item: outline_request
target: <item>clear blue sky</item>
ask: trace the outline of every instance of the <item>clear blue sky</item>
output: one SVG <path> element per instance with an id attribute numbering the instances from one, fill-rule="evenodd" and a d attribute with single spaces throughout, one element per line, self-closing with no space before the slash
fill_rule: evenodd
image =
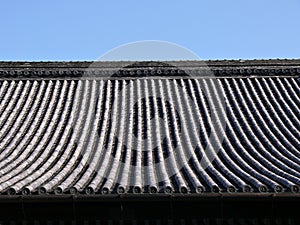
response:
<path id="1" fill-rule="evenodd" d="M 49 60 L 95 60 L 104 53 L 117 46 L 131 42 L 145 40 L 162 40 L 177 43 L 193 51 L 200 57 L 204 59 L 226 59 L 281 58 L 300 58 L 300 0 L 253 0 L 249 1 L 237 0 L 188 0 L 184 1 L 174 0 L 110 0 L 106 1 L 94 0 L 79 1 L 75 0 L 53 0 L 49 1 L 33 0 L 9 0 L 1 2 L 0 25 L 1 29 L 0 44 L 0 60 L 32 60 L 36 61 Z"/>

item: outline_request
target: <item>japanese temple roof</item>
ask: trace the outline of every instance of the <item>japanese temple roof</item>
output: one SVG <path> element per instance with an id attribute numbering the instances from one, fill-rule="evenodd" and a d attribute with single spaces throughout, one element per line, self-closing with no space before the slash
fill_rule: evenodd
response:
<path id="1" fill-rule="evenodd" d="M 275 194 L 280 195 L 300 195 L 300 60 L 221 60 L 215 61 L 123 62 L 0 62 L 0 195 L 58 196 L 81 195 L 102 196 L 133 194 L 137 196 L 163 196 L 170 195 L 209 196 L 214 195 L 251 196 Z"/>

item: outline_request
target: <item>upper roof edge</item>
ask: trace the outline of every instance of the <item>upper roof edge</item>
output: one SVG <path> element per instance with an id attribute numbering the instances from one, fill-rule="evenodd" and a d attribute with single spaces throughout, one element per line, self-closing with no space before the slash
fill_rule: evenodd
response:
<path id="1" fill-rule="evenodd" d="M 90 66 L 102 68 L 118 68 L 126 66 L 135 63 L 139 63 L 139 65 L 143 65 L 144 62 L 146 67 L 150 62 L 158 62 L 158 61 L 39 61 L 41 62 L 33 61 L 0 61 L 0 68 L 56 68 L 86 68 Z M 236 67 L 261 66 L 265 67 L 272 66 L 300 66 L 300 59 L 257 59 L 245 60 L 241 59 L 239 60 L 193 60 L 171 61 L 160 61 L 159 62 L 169 64 L 171 65 L 176 64 L 176 66 L 185 67 L 201 67 L 205 66 L 214 67 Z M 155 64 L 150 66 L 155 67 Z"/>

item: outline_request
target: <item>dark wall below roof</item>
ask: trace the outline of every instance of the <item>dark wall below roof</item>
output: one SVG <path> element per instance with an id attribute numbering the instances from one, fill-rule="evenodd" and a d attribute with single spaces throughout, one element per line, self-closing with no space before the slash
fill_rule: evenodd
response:
<path id="1" fill-rule="evenodd" d="M 19 203 L 0 203 L 0 220 L 1 224 L 23 224 L 90 224 L 142 224 L 147 225 L 151 224 L 155 225 L 160 224 L 194 224 L 201 225 L 205 224 L 248 225 L 267 225 L 274 224 L 278 225 L 297 224 L 300 222 L 299 209 L 300 205 L 299 201 L 289 199 L 263 198 L 246 198 L 237 200 L 232 198 L 221 198 L 201 199 L 189 201 L 172 200 L 166 201 L 155 200 L 146 202 L 139 200 L 124 201 L 121 199 L 113 202 L 108 200 L 99 202 L 93 201 L 77 202 L 75 198 L 68 201 L 44 202 L 30 202 L 19 200 Z"/>

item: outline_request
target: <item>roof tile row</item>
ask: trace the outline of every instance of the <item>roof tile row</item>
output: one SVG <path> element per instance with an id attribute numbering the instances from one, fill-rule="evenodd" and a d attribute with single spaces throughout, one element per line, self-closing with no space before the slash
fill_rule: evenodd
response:
<path id="1" fill-rule="evenodd" d="M 21 194 L 26 195 L 36 193 L 74 194 L 81 193 L 91 194 L 128 193 L 166 193 L 245 192 L 299 192 L 300 178 L 300 83 L 298 77 L 280 77 L 233 78 L 203 78 L 180 77 L 164 79 L 123 79 L 103 80 L 99 79 L 49 80 L 38 79 L 34 80 L 2 80 L 0 84 L 0 191 L 3 194 Z"/>

